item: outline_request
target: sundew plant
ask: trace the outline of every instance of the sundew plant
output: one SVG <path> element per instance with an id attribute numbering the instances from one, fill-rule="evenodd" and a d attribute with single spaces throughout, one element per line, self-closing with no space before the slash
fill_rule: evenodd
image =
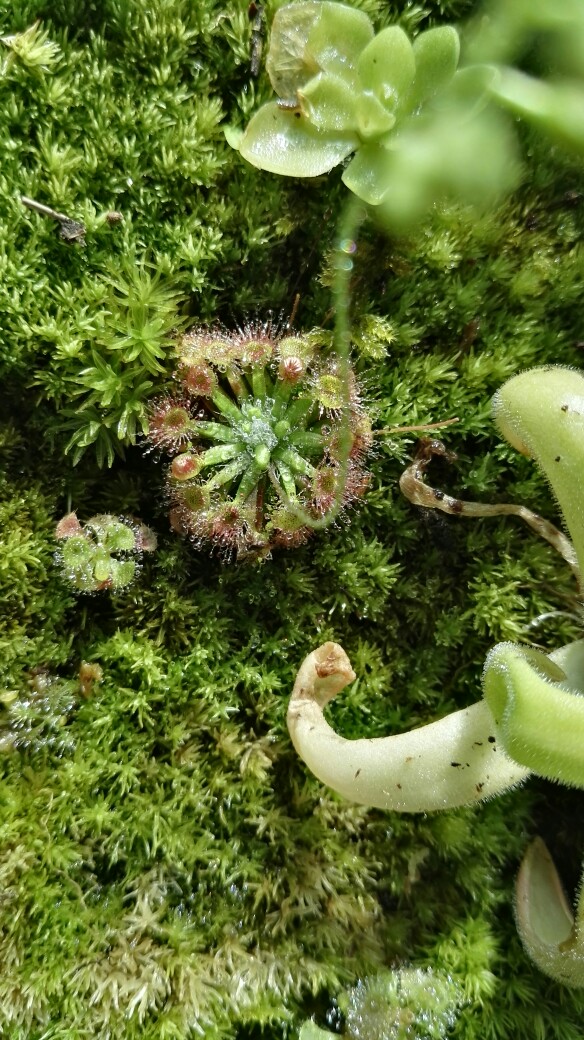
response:
<path id="1" fill-rule="evenodd" d="M 362 115 L 355 146 L 315 177 L 284 176 L 254 167 L 228 141 L 275 101 L 268 57 L 282 5 L 173 0 L 0 0 L 1 269 L 0 543 L 0 771 L 0 1033 L 16 1040 L 289 1039 L 309 1030 L 370 1040 L 375 1035 L 502 1040 L 525 1036 L 580 1040 L 583 995 L 542 974 L 524 953 L 512 914 L 515 878 L 526 849 L 539 835 L 550 850 L 570 896 L 578 883 L 582 842 L 579 792 L 538 778 L 479 807 L 410 816 L 346 801 L 311 775 L 294 751 L 286 725 L 287 703 L 300 662 L 318 643 L 342 643 L 360 680 L 331 709 L 331 720 L 350 739 L 409 731 L 474 704 L 487 650 L 499 642 L 518 643 L 546 654 L 580 637 L 580 602 L 568 567 L 511 517 L 478 522 L 420 510 L 401 496 L 398 480 L 416 452 L 415 434 L 394 429 L 459 420 L 438 433 L 457 461 L 432 460 L 431 484 L 467 502 L 519 503 L 558 525 L 557 507 L 532 463 L 499 438 L 490 420 L 490 398 L 507 379 L 538 365 L 582 366 L 582 182 L 576 97 L 582 80 L 580 5 L 531 3 L 485 8 L 473 0 L 429 0 L 423 5 L 365 0 L 348 4 L 370 36 L 406 40 L 417 60 L 428 38 L 461 42 L 455 69 L 496 65 L 500 77 L 481 76 L 472 131 L 497 124 L 513 180 L 473 181 L 467 194 L 448 172 L 464 166 L 410 162 L 418 132 L 430 134 L 444 97 L 425 95 L 420 125 L 404 125 L 400 162 L 409 161 L 412 208 L 399 227 L 390 201 L 375 215 L 343 181 L 361 150 Z M 348 490 L 348 363 L 358 392 L 358 435 L 369 443 L 367 487 L 349 514 L 318 515 L 310 472 L 293 475 L 296 523 L 313 525 L 302 545 L 240 554 L 227 564 L 200 531 L 181 533 L 169 519 L 172 454 L 146 448 L 159 402 L 174 399 L 182 375 L 178 347 L 196 330 L 222 330 L 227 338 L 271 324 L 295 341 L 318 334 L 319 360 L 306 367 L 311 396 L 321 374 L 336 376 L 337 408 L 318 400 L 304 428 L 308 467 L 347 468 L 324 489 L 336 500 Z M 253 407 L 253 373 L 239 398 L 223 370 L 215 374 L 240 411 Z M 217 407 L 189 399 L 188 421 L 217 422 Z M 68 572 L 58 562 L 68 543 L 54 531 L 76 514 Z M 92 557 L 77 588 L 71 556 Z M 147 529 L 157 535 L 155 550 L 135 541 Z M 269 379 L 285 358 L 273 355 Z M 389 120 L 372 102 L 372 118 Z"/>

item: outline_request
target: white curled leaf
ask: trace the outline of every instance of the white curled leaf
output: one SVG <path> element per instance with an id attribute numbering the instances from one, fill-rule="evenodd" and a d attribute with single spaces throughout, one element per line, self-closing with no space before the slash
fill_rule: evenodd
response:
<path id="1" fill-rule="evenodd" d="M 347 654 L 339 644 L 328 642 L 307 656 L 298 673 L 288 710 L 288 726 L 293 743 L 299 755 L 318 778 L 343 796 L 355 802 L 388 810 L 422 812 L 447 809 L 474 803 L 502 792 L 526 779 L 530 771 L 509 759 L 499 745 L 492 715 L 485 702 L 481 701 L 418 729 L 382 738 L 347 739 L 336 733 L 324 718 L 323 707 L 338 693 L 355 679 Z"/>

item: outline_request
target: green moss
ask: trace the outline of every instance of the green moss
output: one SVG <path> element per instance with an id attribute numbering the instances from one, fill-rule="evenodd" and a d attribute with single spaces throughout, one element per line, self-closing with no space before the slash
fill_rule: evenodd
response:
<path id="1" fill-rule="evenodd" d="M 581 1033 L 582 999 L 546 980 L 526 961 L 514 933 L 512 880 L 543 803 L 554 803 L 545 840 L 561 830 L 565 860 L 573 853 L 573 796 L 541 785 L 518 791 L 480 810 L 426 818 L 386 815 L 343 803 L 308 776 L 292 751 L 285 726 L 286 704 L 298 663 L 316 643 L 332 637 L 345 644 L 361 681 L 333 710 L 344 733 L 375 735 L 416 725 L 477 699 L 483 658 L 495 640 L 519 636 L 550 648 L 575 634 L 570 617 L 527 626 L 544 611 L 576 610 L 575 590 L 549 549 L 510 520 L 472 521 L 427 517 L 402 500 L 396 484 L 415 437 L 376 436 L 370 491 L 349 525 L 314 534 L 307 546 L 256 565 L 225 566 L 169 532 L 162 466 L 136 446 L 147 399 L 164 391 L 174 369 L 172 338 L 184 324 L 288 316 L 300 292 L 297 328 L 331 327 L 330 254 L 343 197 L 337 176 L 310 184 L 291 183 L 248 169 L 223 141 L 222 122 L 244 123 L 270 87 L 250 75 L 248 2 L 231 7 L 180 2 L 0 0 L 0 35 L 24 31 L 36 20 L 55 46 L 46 70 L 15 59 L 0 77 L 0 305 L 3 311 L 0 518 L 0 674 L 7 699 L 23 707 L 38 669 L 52 676 L 53 692 L 69 690 L 83 660 L 100 663 L 105 677 L 88 698 L 54 699 L 51 710 L 68 740 L 55 743 L 41 726 L 34 741 L 1 754 L 0 1031 L 17 1040 L 79 1040 L 100 1035 L 128 1039 L 288 1037 L 312 1013 L 326 1027 L 326 1010 L 341 991 L 399 964 L 452 974 L 466 994 L 453 1037 L 510 1040 L 520 1035 L 575 1040 Z M 440 210 L 409 240 L 390 240 L 369 225 L 363 232 L 352 281 L 357 365 L 378 428 L 460 417 L 442 436 L 460 457 L 451 467 L 438 463 L 434 483 L 469 498 L 522 501 L 556 519 L 556 508 L 530 465 L 501 444 L 490 423 L 488 397 L 513 371 L 544 362 L 580 363 L 582 266 L 579 171 L 534 138 L 522 189 L 497 212 L 481 216 L 453 208 Z M 159 546 L 125 596 L 74 598 L 53 562 L 55 522 L 73 507 L 80 515 L 131 514 L 158 530 Z M 55 224 L 20 206 L 23 193 L 86 223 L 86 249 L 62 243 Z M 409 31 L 470 13 L 467 2 L 408 8 L 401 22 Z M 380 26 L 394 17 L 398 5 L 360 3 Z"/>

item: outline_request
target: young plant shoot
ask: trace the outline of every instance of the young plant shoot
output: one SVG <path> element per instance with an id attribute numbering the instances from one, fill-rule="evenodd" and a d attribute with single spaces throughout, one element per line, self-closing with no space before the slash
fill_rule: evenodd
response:
<path id="1" fill-rule="evenodd" d="M 244 133 L 229 128 L 226 138 L 250 164 L 272 173 L 303 178 L 320 176 L 351 157 L 342 174 L 342 181 L 359 199 L 380 209 L 381 216 L 391 224 L 404 225 L 420 216 L 438 193 L 450 192 L 479 201 L 510 186 L 516 179 L 512 140 L 497 112 L 486 110 L 489 89 L 499 73 L 488 63 L 459 69 L 460 40 L 455 27 L 446 25 L 426 30 L 412 41 L 399 25 L 388 26 L 376 34 L 367 14 L 340 3 L 304 0 L 281 7 L 274 16 L 266 68 L 278 100 L 267 103 L 254 115 Z"/>

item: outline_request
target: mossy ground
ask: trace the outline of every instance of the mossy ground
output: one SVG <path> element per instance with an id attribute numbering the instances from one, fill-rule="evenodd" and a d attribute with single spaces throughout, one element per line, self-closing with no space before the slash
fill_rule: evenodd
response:
<path id="1" fill-rule="evenodd" d="M 582 998 L 550 982 L 526 961 L 513 927 L 513 878 L 530 834 L 544 833 L 574 885 L 581 851 L 581 796 L 535 782 L 477 810 L 412 819 L 347 805 L 308 776 L 289 743 L 284 717 L 295 671 L 306 652 L 330 637 L 347 647 L 360 683 L 333 708 L 342 731 L 373 736 L 414 726 L 477 699 L 483 656 L 500 639 L 531 640 L 547 648 L 574 637 L 580 627 L 571 575 L 548 546 L 511 520 L 473 522 L 420 513 L 402 499 L 396 486 L 414 438 L 376 438 L 370 493 L 348 524 L 317 535 L 304 548 L 258 563 L 224 565 L 169 532 L 161 464 L 139 447 L 146 402 L 172 375 L 172 337 L 181 324 L 219 320 L 228 325 L 290 311 L 299 292 L 298 328 L 331 327 L 330 256 L 344 195 L 337 174 L 313 183 L 288 182 L 247 167 L 223 140 L 222 122 L 244 122 L 270 86 L 251 77 L 249 5 L 175 0 L 0 0 L 0 33 L 6 37 L 38 23 L 55 45 L 47 69 L 16 57 L 0 77 L 0 300 L 2 311 L 0 666 L 4 698 L 23 702 L 15 747 L 0 758 L 0 1033 L 15 1040 L 290 1037 L 310 1013 L 322 1024 L 338 990 L 393 964 L 427 965 L 450 973 L 468 997 L 452 1034 L 459 1039 L 581 1038 Z M 356 361 L 377 428 L 460 417 L 444 435 L 460 460 L 432 472 L 432 482 L 473 499 L 521 501 L 555 519 L 556 509 L 533 466 L 499 442 L 489 418 L 489 397 L 506 377 L 532 364 L 581 364 L 582 226 L 578 170 L 540 140 L 526 141 L 524 186 L 494 214 L 444 208 L 406 241 L 391 241 L 370 226 L 363 235 L 353 281 Z M 82 520 L 101 511 L 135 515 L 158 530 L 159 548 L 127 594 L 75 597 L 53 563 L 55 521 L 72 507 Z M 21 193 L 86 222 L 86 248 L 65 245 L 52 222 L 22 208 Z M 70 694 L 82 660 L 100 663 L 104 681 L 86 697 Z M 427 3 L 421 24 L 467 16 L 472 3 Z M 380 24 L 400 14 L 394 6 L 372 0 L 359 4 Z M 572 615 L 529 627 L 538 614 L 560 610 Z M 50 674 L 40 702 L 30 696 Z"/>

